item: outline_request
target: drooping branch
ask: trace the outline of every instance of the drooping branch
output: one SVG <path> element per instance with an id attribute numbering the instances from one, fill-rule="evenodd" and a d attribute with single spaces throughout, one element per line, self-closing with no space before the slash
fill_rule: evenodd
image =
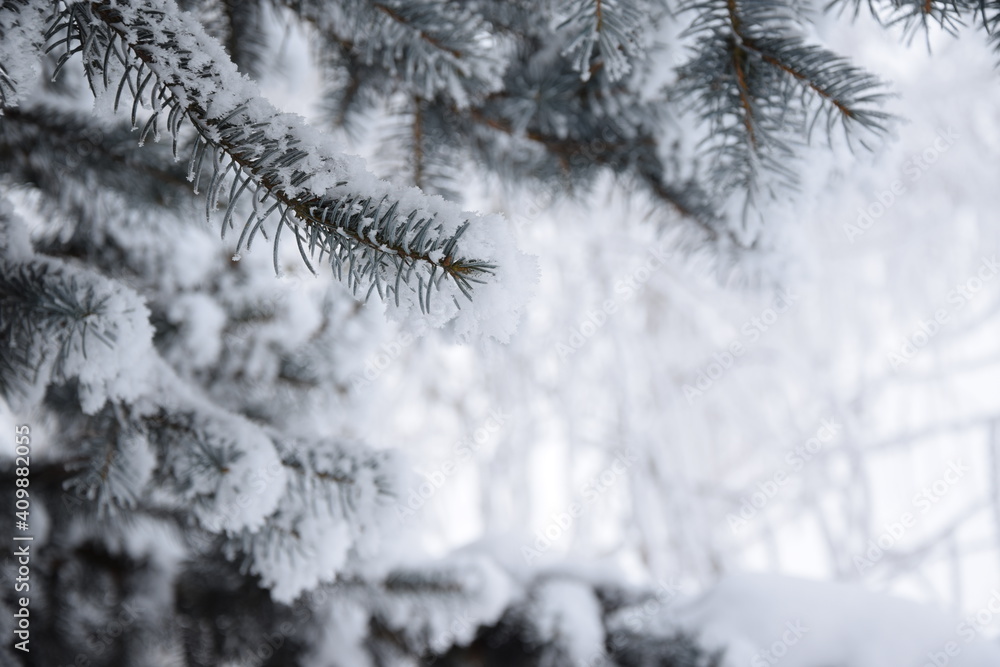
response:
<path id="1" fill-rule="evenodd" d="M 693 0 L 685 4 L 682 10 L 696 14 L 687 33 L 696 39 L 696 55 L 679 70 L 679 80 L 674 92 L 676 99 L 690 106 L 711 128 L 704 142 L 715 159 L 712 173 L 722 195 L 741 188 L 750 200 L 762 182 L 759 173 L 767 171 L 778 177 L 778 184 L 793 185 L 798 179 L 788 160 L 796 155 L 793 147 L 808 140 L 817 121 L 823 117 L 828 138 L 839 121 L 850 143 L 860 133 L 878 133 L 884 131 L 890 116 L 878 109 L 886 94 L 880 81 L 832 53 L 804 42 L 798 33 L 797 20 L 786 4 L 769 0 L 748 3 L 741 0 Z"/>
<path id="2" fill-rule="evenodd" d="M 456 308 L 458 294 L 472 300 L 474 286 L 497 278 L 498 255 L 508 252 L 513 240 L 503 238 L 504 228 L 416 190 L 396 188 L 369 175 L 360 160 L 338 153 L 327 138 L 307 126 L 297 117 L 279 112 L 261 97 L 255 85 L 239 74 L 219 45 L 190 16 L 179 12 L 171 0 L 138 3 L 109 1 L 62 3 L 59 16 L 49 31 L 49 38 L 66 35 L 54 45 L 65 50 L 60 62 L 80 51 L 94 93 L 115 91 L 115 104 L 119 107 L 127 87 L 132 97 L 132 123 L 138 125 L 140 101 L 146 100 L 152 111 L 142 128 L 140 141 L 156 133 L 162 116 L 175 144 L 185 120 L 198 132 L 189 173 L 197 192 L 203 163 L 208 156 L 212 174 L 206 200 L 209 211 L 216 205 L 229 173 L 233 174 L 222 232 L 232 227 L 236 203 L 247 194 L 253 204 L 236 247 L 250 246 L 257 233 L 267 237 L 265 225 L 273 213 L 278 222 L 273 232 L 277 267 L 277 243 L 284 228 L 289 228 L 307 265 L 317 258 L 331 262 L 335 274 L 354 290 L 429 310 L 432 292 L 443 292 Z M 483 225 L 490 225 L 488 241 L 484 235 Z M 501 250 L 490 254 L 499 241 Z"/>

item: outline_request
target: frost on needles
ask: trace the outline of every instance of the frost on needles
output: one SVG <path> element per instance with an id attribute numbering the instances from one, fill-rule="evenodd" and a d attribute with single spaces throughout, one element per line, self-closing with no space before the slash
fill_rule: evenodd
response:
<path id="1" fill-rule="evenodd" d="M 365 444 L 367 430 L 410 409 L 359 380 L 386 333 L 379 309 L 362 307 L 358 300 L 382 298 L 410 338 L 429 321 L 461 338 L 479 335 L 505 340 L 512 334 L 536 277 L 536 264 L 517 250 L 505 219 L 474 214 L 428 192 L 457 192 L 473 173 L 545 194 L 545 202 L 610 184 L 640 193 L 654 221 L 683 247 L 722 257 L 733 246 L 752 253 L 756 239 L 725 213 L 730 202 L 783 180 L 812 128 L 880 132 L 880 83 L 807 40 L 790 2 L 766 1 L 559 0 L 246 0 L 0 0 L 0 345 L 0 406 L 31 412 L 57 437 L 33 464 L 32 499 L 51 522 L 37 570 L 60 585 L 45 589 L 60 614 L 38 614 L 53 639 L 39 663 L 72 664 L 95 624 L 106 624 L 124 609 L 138 609 L 128 630 L 91 664 L 138 664 L 167 655 L 182 664 L 324 664 L 331 655 L 350 664 L 464 664 L 488 652 L 504 664 L 712 664 L 693 643 L 633 623 L 649 606 L 672 598 L 559 566 L 526 570 L 490 545 L 423 562 L 395 507 L 410 487 L 397 442 L 388 451 Z M 398 131 L 388 140 L 407 160 L 396 185 L 381 181 L 325 134 L 269 104 L 247 75 L 263 72 L 274 16 L 302 27 L 323 78 L 321 124 L 348 133 L 384 114 Z M 671 29 L 689 51 L 671 68 L 657 39 Z M 246 653 L 277 632 L 285 634 L 271 661 Z M 326 262 L 340 281 L 297 280 Z M 199 224 L 206 217 L 227 237 L 228 249 Z M 301 257 L 278 267 L 280 243 Z M 576 227 L 551 242 L 576 248 Z M 414 364 L 435 362 L 414 344 Z M 925 3 L 893 3 L 917 16 Z M 213 635 L 225 615 L 227 642 Z M 436 382 L 450 379 L 448 367 L 434 369 Z"/>
<path id="2" fill-rule="evenodd" d="M 293 115 L 279 112 L 261 96 L 257 85 L 238 71 L 217 41 L 206 34 L 203 26 L 169 0 L 152 0 L 140 2 L 58 3 L 59 11 L 48 31 L 50 50 L 60 54 L 59 66 L 79 52 L 91 87 L 100 104 L 130 105 L 132 125 L 137 126 L 139 106 L 144 102 L 153 110 L 138 132 L 140 141 L 158 136 L 162 123 L 174 140 L 175 155 L 183 124 L 188 121 L 198 133 L 189 157 L 189 175 L 197 192 L 204 188 L 209 213 L 229 189 L 221 234 L 238 229 L 237 256 L 260 235 L 273 243 L 275 270 L 279 271 L 277 250 L 282 235 L 293 237 L 307 266 L 329 261 L 336 276 L 364 299 L 376 293 L 403 316 L 420 313 L 438 325 L 451 321 L 455 335 L 462 338 L 479 333 L 506 341 L 513 331 L 536 277 L 535 262 L 518 251 L 507 223 L 501 217 L 462 212 L 456 205 L 412 187 L 396 187 L 369 174 L 362 159 L 339 152 L 331 139 Z M 248 196 L 253 208 L 246 220 L 234 221 L 237 200 Z M 203 183 L 203 165 L 211 176 Z"/>

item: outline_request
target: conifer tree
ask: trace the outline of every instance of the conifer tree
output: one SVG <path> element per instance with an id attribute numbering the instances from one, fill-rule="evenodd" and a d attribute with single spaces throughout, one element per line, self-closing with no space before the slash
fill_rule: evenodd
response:
<path id="1" fill-rule="evenodd" d="M 363 304 L 378 300 L 405 327 L 440 326 L 456 339 L 510 338 L 528 302 L 536 272 L 503 217 L 462 211 L 459 178 L 473 164 L 521 187 L 579 193 L 606 172 L 657 202 L 657 220 L 717 254 L 753 252 L 766 202 L 795 189 L 795 160 L 813 136 L 863 146 L 888 126 L 881 99 L 890 91 L 875 77 L 804 37 L 801 4 L 786 0 L 471 0 L 94 0 L 2 0 L 0 21 L 0 398 L 18 414 L 28 414 L 49 443 L 35 451 L 28 478 L 34 543 L 31 653 L 0 647 L 6 665 L 409 665 L 530 664 L 705 665 L 716 661 L 687 638 L 624 622 L 651 594 L 573 573 L 516 573 L 482 552 L 457 554 L 437 563 L 384 559 L 406 473 L 397 453 L 373 448 L 358 437 L 357 422 L 379 417 L 355 383 L 379 313 Z M 257 89 L 275 16 L 304 29 L 325 82 L 321 129 L 275 108 Z M 907 27 L 977 23 L 992 36 L 1000 4 L 932 1 L 869 2 L 879 19 Z M 376 110 L 396 124 L 385 153 L 399 159 L 393 183 L 378 178 L 323 131 L 358 132 Z M 590 622 L 591 644 L 574 643 L 559 618 Z M 16 602 L 4 587 L 0 628 L 9 637 Z M 0 490 L 6 504 L 17 489 L 15 465 L 7 461 Z M 665 84 L 653 83 L 668 50 L 681 60 Z M 333 275 L 335 282 L 308 282 L 310 272 Z M 6 583 L 16 577 L 17 563 L 2 565 Z M 838 7 L 857 13 L 861 2 L 844 1 Z"/>

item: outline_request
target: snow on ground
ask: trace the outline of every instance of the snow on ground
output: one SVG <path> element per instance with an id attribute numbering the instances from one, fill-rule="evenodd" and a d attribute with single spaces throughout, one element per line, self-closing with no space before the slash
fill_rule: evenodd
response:
<path id="1" fill-rule="evenodd" d="M 869 591 L 858 585 L 819 582 L 776 575 L 737 575 L 723 580 L 706 594 L 678 609 L 674 620 L 681 627 L 700 636 L 700 642 L 709 647 L 727 647 L 723 667 L 763 667 L 773 665 L 786 667 L 1000 667 L 1000 644 L 983 638 L 982 630 L 1000 617 L 1000 591 L 984 592 L 980 610 L 967 618 L 954 618 L 931 607 Z"/>

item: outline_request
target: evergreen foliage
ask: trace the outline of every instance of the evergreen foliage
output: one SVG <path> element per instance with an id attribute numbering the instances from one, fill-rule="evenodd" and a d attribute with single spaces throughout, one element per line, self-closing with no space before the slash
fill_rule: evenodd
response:
<path id="1" fill-rule="evenodd" d="M 657 219 L 714 251 L 755 246 L 732 202 L 748 212 L 795 186 L 795 159 L 814 134 L 864 145 L 887 128 L 882 82 L 805 37 L 801 14 L 791 0 L 473 0 L 182 0 L 2 0 L 0 15 L 0 398 L 57 437 L 34 459 L 30 478 L 38 546 L 33 594 L 39 641 L 30 655 L 0 647 L 6 664 L 179 665 L 343 665 L 594 664 L 687 666 L 718 664 L 688 637 L 615 625 L 623 610 L 643 604 L 642 593 L 575 575 L 551 589 L 544 575 L 523 576 L 479 553 L 402 567 L 383 558 L 407 475 L 398 455 L 361 442 L 352 423 L 382 418 L 357 385 L 374 311 L 359 304 L 375 297 L 408 326 L 430 323 L 461 339 L 482 335 L 504 341 L 512 335 L 536 279 L 534 262 L 519 252 L 507 220 L 464 211 L 456 200 L 462 175 L 474 163 L 510 184 L 579 194 L 607 172 L 657 201 Z M 389 116 L 396 182 L 380 180 L 330 136 L 266 101 L 252 78 L 266 73 L 275 16 L 306 29 L 324 82 L 322 122 L 330 129 L 359 135 L 376 113 Z M 994 35 L 999 3 L 870 1 L 873 14 L 906 28 L 975 22 Z M 557 626 L 569 600 L 599 636 L 587 656 Z M 689 54 L 664 83 L 654 80 L 670 30 Z M 340 284 L 306 281 L 326 263 Z M 7 633 L 13 602 L 4 588 L 0 629 Z M 266 261 L 248 252 L 256 241 L 274 246 Z M 10 498 L 15 478 L 7 464 L 0 489 Z M 283 257 L 282 240 L 293 243 L 298 259 Z M 205 218 L 225 241 L 209 237 Z M 127 631 L 109 639 L 112 623 Z"/>

